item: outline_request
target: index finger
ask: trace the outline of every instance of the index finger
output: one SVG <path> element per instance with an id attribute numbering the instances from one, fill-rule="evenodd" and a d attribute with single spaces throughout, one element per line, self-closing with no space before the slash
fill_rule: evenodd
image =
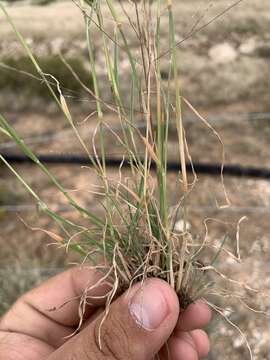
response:
<path id="1" fill-rule="evenodd" d="M 90 316 L 97 306 L 100 306 L 104 304 L 106 300 L 106 295 L 109 290 L 109 286 L 105 284 L 105 281 L 102 281 L 102 274 L 93 268 L 85 266 L 81 266 L 72 268 L 44 282 L 41 286 L 34 289 L 27 293 L 22 299 L 43 314 L 64 326 L 76 326 L 80 318 L 81 314 L 79 314 L 80 303 L 83 296 L 87 297 L 88 303 L 85 308 L 85 317 Z"/>
<path id="2" fill-rule="evenodd" d="M 104 304 L 106 300 L 106 295 L 110 289 L 109 285 L 102 281 L 102 276 L 100 272 L 91 268 L 85 267 L 75 267 L 64 272 L 48 280 L 38 287 L 30 291 L 21 297 L 1 320 L 0 325 L 0 330 L 5 331 L 18 333 L 35 337 L 55 346 L 60 345 L 55 343 L 55 339 L 61 339 L 60 343 L 63 343 L 63 338 L 71 334 L 78 325 L 81 318 L 80 307 L 82 296 L 85 295 L 91 300 L 91 304 L 85 306 L 84 318 L 87 318 L 95 311 L 96 307 Z"/>

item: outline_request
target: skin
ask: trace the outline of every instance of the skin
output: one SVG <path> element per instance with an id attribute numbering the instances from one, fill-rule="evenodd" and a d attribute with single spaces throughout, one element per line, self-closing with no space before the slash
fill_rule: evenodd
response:
<path id="1" fill-rule="evenodd" d="M 100 326 L 104 317 L 105 295 L 108 291 L 107 285 L 103 285 L 92 288 L 87 295 L 92 297 L 91 304 L 86 307 L 84 322 L 78 333 L 70 338 L 70 336 L 77 328 L 80 317 L 78 313 L 80 297 L 85 289 L 91 287 L 100 279 L 100 275 L 92 269 L 75 267 L 52 278 L 40 286 L 23 295 L 0 320 L 0 358 L 7 360 L 64 360 L 101 360 L 106 359 L 129 360 L 151 360 L 156 359 L 167 360 L 169 350 L 171 360 L 197 360 L 206 356 L 209 350 L 209 341 L 205 332 L 201 330 L 210 320 L 211 314 L 207 305 L 200 301 L 191 305 L 184 311 L 180 311 L 177 296 L 166 282 L 156 279 L 147 279 L 144 291 L 137 284 L 128 291 L 115 299 L 111 305 L 110 310 L 105 322 Z M 145 301 L 150 303 L 146 316 L 150 313 L 155 313 L 151 320 L 142 318 L 142 322 L 138 321 L 140 313 L 136 312 L 138 299 L 145 290 Z M 101 350 L 99 341 L 101 338 Z"/>

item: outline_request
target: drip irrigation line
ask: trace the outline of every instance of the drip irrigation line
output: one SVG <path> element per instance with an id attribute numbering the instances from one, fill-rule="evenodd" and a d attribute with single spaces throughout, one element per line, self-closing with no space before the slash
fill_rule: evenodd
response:
<path id="1" fill-rule="evenodd" d="M 228 176 L 243 177 L 248 177 L 262 179 L 270 179 L 270 168 L 246 166 L 242 166 L 238 164 L 228 164 L 224 165 L 223 174 Z M 40 161 L 49 164 L 75 164 L 92 166 L 87 156 L 78 154 L 38 154 L 37 157 Z M 221 171 L 221 164 L 194 162 L 193 164 L 195 172 L 198 174 L 212 175 L 210 176 L 220 175 Z M 0 153 L 9 163 L 31 164 L 35 163 L 28 157 L 26 155 L 18 154 Z M 130 162 L 121 158 L 108 157 L 105 159 L 107 167 L 130 167 Z M 168 161 L 167 166 L 167 170 L 170 172 L 176 172 L 180 171 L 180 164 L 176 161 Z M 187 171 L 192 173 L 192 168 L 191 164 L 187 164 Z M 155 164 L 152 162 L 151 168 L 155 169 Z"/>

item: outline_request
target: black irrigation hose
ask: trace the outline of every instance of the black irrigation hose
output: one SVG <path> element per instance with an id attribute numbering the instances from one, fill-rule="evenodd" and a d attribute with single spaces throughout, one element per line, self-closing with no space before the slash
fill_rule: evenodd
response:
<path id="1" fill-rule="evenodd" d="M 240 177 L 250 177 L 264 179 L 270 179 L 270 168 L 252 167 L 248 166 L 244 167 L 240 165 L 224 165 L 224 175 Z M 61 155 L 59 154 L 41 154 L 37 155 L 38 159 L 42 162 L 50 164 L 72 164 L 91 165 L 91 164 L 87 156 L 76 154 Z M 221 171 L 221 165 L 212 163 L 193 163 L 196 173 L 212 175 L 219 175 Z M 19 154 L 13 154 L 4 153 L 0 154 L 9 162 L 14 163 L 26 163 L 33 164 L 33 162 L 30 158 L 25 155 Z M 116 158 L 106 157 L 106 165 L 109 167 L 118 167 L 122 164 L 123 167 L 129 167 L 130 165 L 129 161 L 126 160 L 122 163 L 122 159 Z M 180 166 L 178 162 L 174 161 L 169 161 L 167 165 L 167 169 L 172 172 L 176 172 L 180 170 Z M 187 169 L 190 173 L 192 169 L 190 164 L 187 164 Z M 152 167 L 154 168 L 154 163 Z"/>

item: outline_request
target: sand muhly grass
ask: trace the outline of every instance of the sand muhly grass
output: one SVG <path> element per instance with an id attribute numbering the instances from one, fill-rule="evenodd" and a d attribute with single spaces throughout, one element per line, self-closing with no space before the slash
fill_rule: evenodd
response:
<path id="1" fill-rule="evenodd" d="M 236 283 L 241 288 L 256 292 L 247 285 L 229 278 L 217 269 L 216 264 L 221 253 L 240 262 L 239 237 L 239 223 L 237 229 L 237 254 L 226 249 L 226 234 L 218 247 L 209 241 L 207 224 L 209 219 L 205 219 L 206 236 L 199 241 L 188 229 L 188 198 L 198 179 L 195 171 L 188 177 L 185 163 L 192 161 L 188 148 L 183 122 L 182 105 L 186 106 L 217 136 L 221 146 L 222 170 L 224 159 L 224 150 L 220 136 L 181 93 L 179 61 L 176 50 L 178 45 L 175 35 L 174 9 L 172 0 L 140 1 L 86 0 L 74 1 L 74 5 L 80 9 L 84 21 L 90 69 L 89 79 L 81 79 L 62 56 L 63 64 L 95 101 L 96 107 L 94 112 L 97 116 L 97 125 L 94 132 L 91 151 L 81 136 L 58 80 L 53 76 L 44 72 L 5 8 L 0 3 L 0 7 L 39 76 L 73 130 L 78 142 L 89 158 L 89 162 L 101 181 L 101 185 L 96 192 L 102 197 L 103 216 L 98 216 L 79 204 L 25 143 L 4 116 L 0 114 L 0 131 L 14 140 L 19 147 L 40 169 L 64 196 L 68 204 L 78 213 L 77 222 L 54 212 L 26 182 L 14 167 L 0 155 L 1 161 L 5 164 L 32 195 L 39 208 L 59 225 L 59 235 L 46 231 L 59 245 L 78 252 L 82 258 L 82 262 L 99 270 L 102 276 L 97 286 L 103 281 L 111 284 L 107 299 L 107 313 L 115 294 L 126 290 L 135 282 L 143 283 L 149 276 L 166 280 L 176 292 L 182 309 L 202 297 L 231 324 L 220 308 L 206 299 L 208 294 L 234 296 L 219 286 L 217 281 Z M 167 151 L 169 128 L 173 122 L 177 130 L 178 144 L 177 149 L 180 167 L 177 194 L 179 198 L 175 206 L 168 205 Z M 123 162 L 130 161 L 130 175 L 124 177 L 120 165 L 118 181 L 111 180 L 106 167 L 106 148 L 104 138 L 105 130 L 111 132 L 117 144 L 122 147 Z M 105 62 L 108 88 L 111 92 L 111 101 L 103 101 L 99 83 L 99 75 L 97 71 L 91 33 L 93 27 L 98 28 Z M 129 94 L 122 94 L 120 61 L 124 58 L 128 64 L 125 76 L 130 85 Z M 104 116 L 107 112 L 117 116 L 121 129 L 120 134 L 115 132 Z M 167 51 L 161 50 L 161 29 L 168 28 Z M 165 56 L 168 68 L 168 79 L 164 81 L 161 75 L 161 63 Z M 87 288 L 81 302 L 81 313 L 90 300 Z M 137 40 L 137 46 L 131 48 L 127 34 L 130 30 Z M 207 264 L 202 263 L 201 255 L 208 251 L 212 256 Z M 223 176 L 221 170 L 221 180 L 224 190 L 224 204 L 228 206 L 229 200 L 225 190 Z M 180 231 L 175 228 L 181 212 L 184 225 Z M 143 120 L 145 125 L 142 131 L 136 124 Z M 110 32 L 105 25 L 109 20 L 111 27 Z M 80 219 L 88 220 L 88 227 Z M 251 359 L 252 354 L 247 342 Z M 195 26 L 193 33 L 199 30 Z M 92 86 L 88 87 L 89 80 Z"/>

